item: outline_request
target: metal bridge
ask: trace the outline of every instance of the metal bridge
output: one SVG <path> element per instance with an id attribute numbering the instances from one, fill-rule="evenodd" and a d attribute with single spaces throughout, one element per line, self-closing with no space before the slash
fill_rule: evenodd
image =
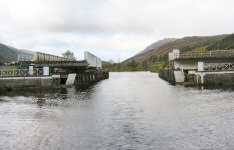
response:
<path id="1" fill-rule="evenodd" d="M 185 52 L 181 53 L 175 57 L 175 60 L 186 59 L 217 59 L 221 58 L 223 59 L 227 58 L 229 59 L 234 58 L 234 50 L 232 49 L 230 50 L 216 50 L 201 52 L 192 51 L 190 52 Z"/>
<path id="2" fill-rule="evenodd" d="M 51 67 L 66 68 L 72 68 L 76 67 L 83 68 L 88 67 L 88 64 L 86 60 L 82 60 L 84 61 L 20 61 L 13 64 L 14 65 L 21 66 L 25 66 L 34 65 L 36 67 L 41 67 L 46 66 Z"/>
<path id="3" fill-rule="evenodd" d="M 36 77 L 45 76 L 45 71 L 48 72 L 46 75 L 61 74 L 59 75 L 65 76 L 71 73 L 93 72 L 97 72 L 101 70 L 102 65 L 101 64 L 101 59 L 94 55 L 88 52 L 85 52 L 85 59 L 83 60 L 78 61 L 73 59 L 66 59 L 68 58 L 42 53 L 36 52 L 32 58 L 31 60 L 20 60 L 16 62 L 13 62 L 9 64 L 1 69 L 0 70 L 0 77 L 21 77 L 34 76 Z"/>
<path id="4" fill-rule="evenodd" d="M 0 72 L 0 89 L 5 89 L 24 88 L 28 87 L 32 88 L 39 87 L 43 87 L 56 88 L 61 87 L 64 85 L 68 86 L 75 85 L 79 87 L 85 87 L 90 85 L 101 80 L 109 78 L 109 73 L 103 70 L 102 69 L 102 63 L 101 59 L 94 55 L 88 52 L 85 52 L 85 59 L 80 61 L 63 57 L 56 56 L 43 53 L 35 53 L 33 59 L 27 57 L 28 60 L 21 60 L 21 59 L 16 62 L 11 63 L 1 67 Z M 23 56 L 18 58 L 24 58 Z"/>

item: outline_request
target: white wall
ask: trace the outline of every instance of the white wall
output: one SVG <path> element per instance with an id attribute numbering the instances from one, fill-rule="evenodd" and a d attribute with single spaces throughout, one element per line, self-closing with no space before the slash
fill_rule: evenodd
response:
<path id="1" fill-rule="evenodd" d="M 183 83 L 185 78 L 184 72 L 180 71 L 174 71 L 175 81 L 177 83 Z"/>
<path id="2" fill-rule="evenodd" d="M 75 84 L 76 74 L 69 74 L 67 79 L 66 84 L 68 87 L 70 85 L 74 85 Z"/>
<path id="3" fill-rule="evenodd" d="M 94 55 L 89 52 L 86 51 L 84 54 L 84 59 L 88 62 L 89 66 L 93 67 L 102 68 L 102 63 L 101 59 Z"/>
<path id="4" fill-rule="evenodd" d="M 204 71 L 204 63 L 202 62 L 198 62 L 198 71 Z"/>
<path id="5" fill-rule="evenodd" d="M 43 67 L 43 76 L 49 76 L 49 71 L 50 73 L 49 68 L 49 67 Z"/>

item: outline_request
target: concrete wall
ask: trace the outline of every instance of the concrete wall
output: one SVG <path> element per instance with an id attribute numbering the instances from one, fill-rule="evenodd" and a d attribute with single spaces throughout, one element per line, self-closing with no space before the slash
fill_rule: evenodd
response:
<path id="1" fill-rule="evenodd" d="M 23 88 L 33 88 L 50 87 L 58 87 L 60 84 L 60 79 L 59 77 L 53 78 L 55 77 L 12 77 L 14 78 L 11 77 L 7 78 L 0 78 L 0 89 L 6 89 Z"/>
<path id="2" fill-rule="evenodd" d="M 162 69 L 164 70 L 160 70 L 159 73 L 159 77 L 162 79 L 167 81 L 172 84 L 175 84 L 175 79 L 173 70 L 169 69 Z"/>
<path id="3" fill-rule="evenodd" d="M 175 81 L 177 83 L 183 83 L 185 78 L 184 72 L 180 71 L 174 71 Z"/>
<path id="4" fill-rule="evenodd" d="M 108 79 L 109 77 L 109 72 L 105 72 L 105 71 L 100 70 L 98 71 L 87 72 L 79 73 L 77 74 L 76 77 L 75 83 L 76 87 L 83 88 L 85 88 L 101 80 Z"/>
<path id="5" fill-rule="evenodd" d="M 228 73 L 227 72 L 225 73 L 209 74 L 204 74 L 203 79 L 203 83 L 204 81 L 203 85 L 206 86 L 212 86 L 216 87 L 221 86 L 219 87 L 224 86 L 234 86 L 234 74 L 233 72 L 231 73 L 232 72 Z"/>
<path id="6" fill-rule="evenodd" d="M 73 74 L 69 74 L 67 80 L 66 81 L 66 85 L 69 86 L 74 85 L 75 84 L 76 74 L 75 73 Z"/>

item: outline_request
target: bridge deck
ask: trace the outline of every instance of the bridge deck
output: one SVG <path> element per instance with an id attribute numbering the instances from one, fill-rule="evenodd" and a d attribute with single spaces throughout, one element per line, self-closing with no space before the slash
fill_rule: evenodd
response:
<path id="1" fill-rule="evenodd" d="M 210 59 L 225 58 L 234 58 L 234 50 L 213 50 L 215 51 L 199 52 L 193 52 L 195 51 L 182 53 L 176 58 L 176 60 L 191 59 L 207 59 L 212 58 Z"/>

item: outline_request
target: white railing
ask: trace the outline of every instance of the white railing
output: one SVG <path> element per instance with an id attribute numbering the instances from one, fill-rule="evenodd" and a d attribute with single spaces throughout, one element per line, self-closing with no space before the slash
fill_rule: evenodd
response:
<path id="1" fill-rule="evenodd" d="M 234 50 L 212 50 L 214 51 L 198 52 L 189 52 L 181 53 L 177 59 L 188 59 L 192 58 L 190 59 L 197 58 L 234 58 Z"/>
<path id="2" fill-rule="evenodd" d="M 43 76 L 43 70 L 41 69 L 34 69 L 33 71 L 33 75 L 31 75 L 29 74 L 29 70 L 27 69 L 3 69 L 1 70 L 0 71 L 0 76 L 1 78 L 6 77 L 23 77 L 34 76 L 38 77 L 36 76 Z"/>

